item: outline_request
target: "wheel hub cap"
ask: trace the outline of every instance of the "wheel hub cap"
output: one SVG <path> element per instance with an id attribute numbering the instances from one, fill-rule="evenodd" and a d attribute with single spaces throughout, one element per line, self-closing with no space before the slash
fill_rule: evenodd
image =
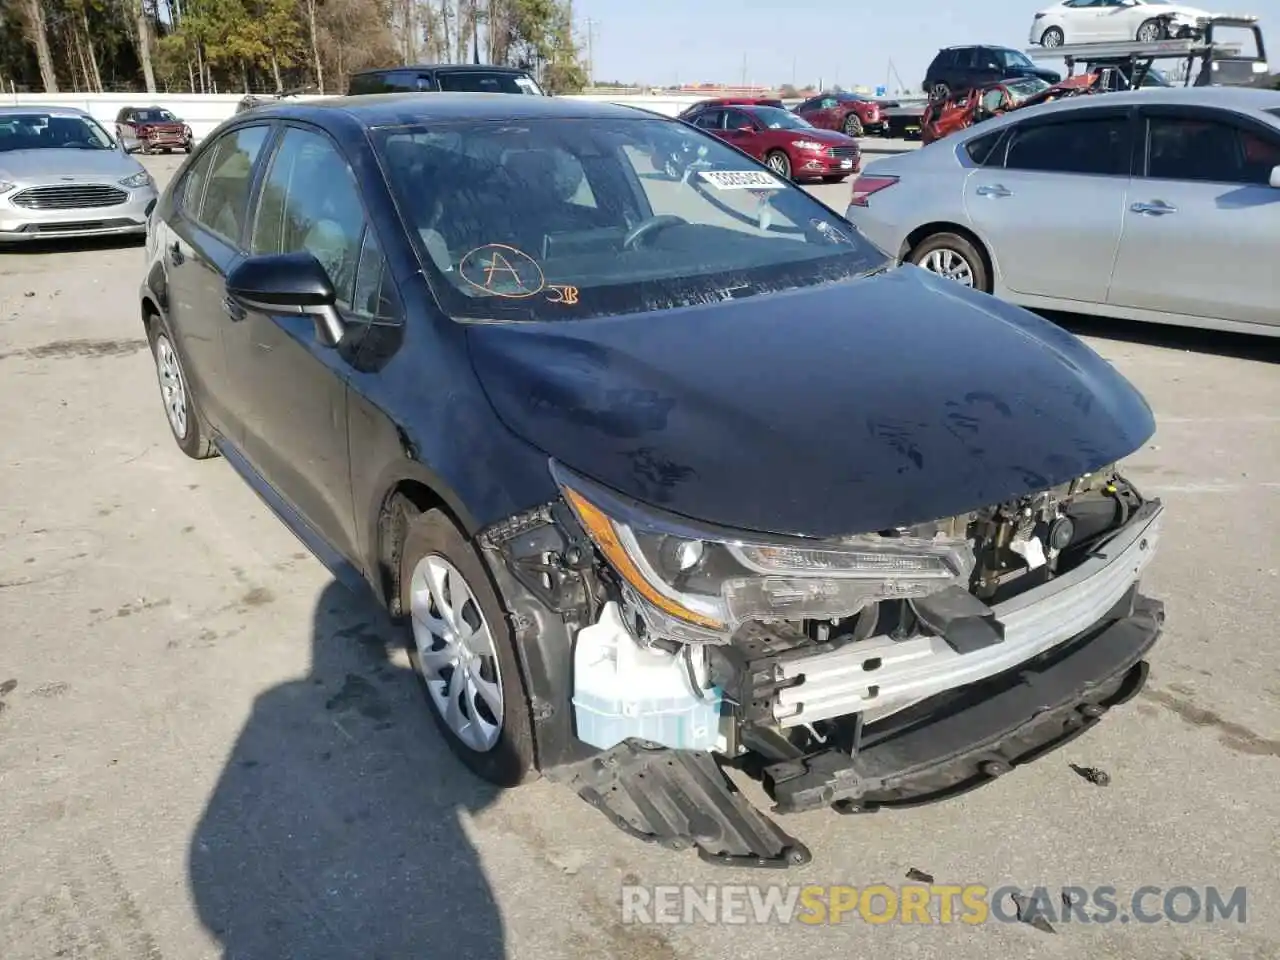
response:
<path id="1" fill-rule="evenodd" d="M 485 753 L 495 746 L 501 732 L 504 708 L 501 675 L 492 634 L 466 578 L 446 559 L 432 554 L 419 561 L 412 574 L 410 588 L 412 626 L 420 670 L 434 704 L 450 730 L 470 749 Z"/>
<path id="2" fill-rule="evenodd" d="M 156 344 L 156 363 L 157 373 L 167 417 L 175 436 L 180 440 L 185 438 L 188 425 L 186 398 L 181 367 L 173 347 L 167 337 L 160 336 Z"/>
<path id="3" fill-rule="evenodd" d="M 956 251 L 948 249 L 938 249 L 930 252 L 925 258 L 921 265 L 926 269 L 968 287 L 972 287 L 974 283 L 973 270 L 969 262 Z"/>

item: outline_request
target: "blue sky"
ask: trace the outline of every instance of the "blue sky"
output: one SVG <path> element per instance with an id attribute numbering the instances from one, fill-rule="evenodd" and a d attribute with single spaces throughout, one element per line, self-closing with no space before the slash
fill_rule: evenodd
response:
<path id="1" fill-rule="evenodd" d="M 710 81 L 741 83 L 745 56 L 747 82 L 770 85 L 791 82 L 793 73 L 799 85 L 822 82 L 827 85 L 885 84 L 890 58 L 907 87 L 918 87 L 929 61 L 940 47 L 957 43 L 984 42 L 1026 49 L 1032 15 L 1052 0 L 857 0 L 573 0 L 579 36 L 585 41 L 588 17 L 594 21 L 595 79 L 664 84 Z M 1257 14 L 1268 34 L 1272 70 L 1280 64 L 1280 0 L 1227 0 L 1225 7 L 1208 0 L 1195 3 L 1210 11 Z"/>

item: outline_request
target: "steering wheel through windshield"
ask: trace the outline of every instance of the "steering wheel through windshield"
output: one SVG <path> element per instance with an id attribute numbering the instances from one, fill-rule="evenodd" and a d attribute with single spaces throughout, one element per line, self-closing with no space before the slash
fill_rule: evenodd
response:
<path id="1" fill-rule="evenodd" d="M 634 249 L 641 241 L 662 230 L 679 225 L 687 225 L 688 221 L 676 215 L 665 214 L 650 217 L 642 221 L 629 231 L 622 241 L 622 251 L 628 251 Z"/>

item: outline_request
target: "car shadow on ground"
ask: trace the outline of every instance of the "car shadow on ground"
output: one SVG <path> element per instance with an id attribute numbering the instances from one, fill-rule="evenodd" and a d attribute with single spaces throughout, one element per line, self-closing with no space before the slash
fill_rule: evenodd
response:
<path id="1" fill-rule="evenodd" d="M 190 843 L 188 875 L 200 920 L 222 946 L 224 960 L 365 960 L 444 956 L 482 960 L 504 957 L 503 926 L 479 859 L 461 827 L 459 812 L 485 808 L 497 794 L 454 760 L 432 721 L 413 671 L 393 664 L 388 654 L 398 632 L 374 603 L 333 582 L 320 596 L 315 610 L 310 673 L 259 695 Z"/>
<path id="2" fill-rule="evenodd" d="M 1089 336 L 1178 350 L 1270 363 L 1280 363 L 1280 337 L 1274 337 L 1225 332 L 1145 322 L 1119 320 L 1089 315 L 1071 314 L 1052 311 L 1041 311 L 1045 318 L 1079 336 Z"/>

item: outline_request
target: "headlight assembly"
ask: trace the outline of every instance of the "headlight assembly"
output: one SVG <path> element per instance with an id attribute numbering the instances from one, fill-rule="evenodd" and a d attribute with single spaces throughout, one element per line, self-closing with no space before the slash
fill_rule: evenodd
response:
<path id="1" fill-rule="evenodd" d="M 0 196 L 14 189 L 15 184 L 11 182 L 0 180 Z"/>
<path id="2" fill-rule="evenodd" d="M 852 615 L 873 601 L 924 596 L 955 584 L 966 586 L 975 561 L 965 539 L 867 535 L 819 541 L 726 530 L 660 512 L 578 476 L 553 461 L 551 469 L 567 503 L 655 632 L 677 639 L 695 641 L 723 639 L 748 620 L 832 619 Z"/>
<path id="3" fill-rule="evenodd" d="M 802 140 L 795 140 L 791 145 L 795 148 L 800 150 L 817 151 L 821 151 L 825 149 L 825 145 L 816 141 Z"/>
<path id="4" fill-rule="evenodd" d="M 131 188 L 137 188 L 144 187 L 152 183 L 151 175 L 145 171 L 140 172 L 125 178 L 120 181 L 121 185 Z"/>

